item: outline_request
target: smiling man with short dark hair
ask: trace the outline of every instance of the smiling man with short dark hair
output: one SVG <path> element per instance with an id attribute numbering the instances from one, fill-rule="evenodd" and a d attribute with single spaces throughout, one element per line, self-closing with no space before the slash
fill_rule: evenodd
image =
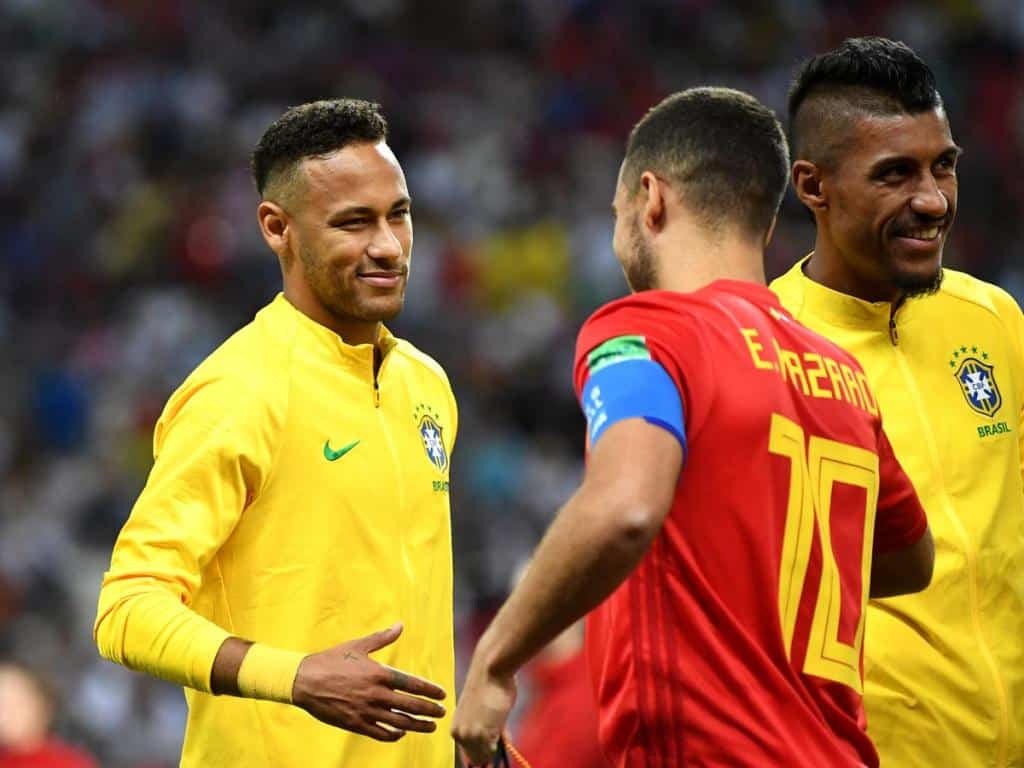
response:
<path id="1" fill-rule="evenodd" d="M 253 156 L 261 233 L 281 264 L 284 292 L 207 358 L 172 395 L 155 429 L 155 467 L 120 536 L 100 596 L 95 634 L 104 657 L 185 686 L 190 712 L 181 765 L 262 767 L 355 766 L 450 768 L 455 758 L 439 701 L 454 685 L 451 542 L 448 491 L 449 462 L 457 426 L 456 406 L 447 378 L 438 364 L 382 326 L 402 309 L 413 241 L 409 194 L 401 167 L 386 142 L 387 125 L 377 105 L 355 100 L 313 102 L 290 109 L 266 131 Z"/>
<path id="2" fill-rule="evenodd" d="M 905 44 L 881 38 L 856 38 L 803 63 L 794 81 L 789 102 L 793 156 L 791 181 L 799 199 L 814 216 L 818 232 L 813 253 L 771 285 L 796 319 L 848 349 L 860 360 L 875 391 L 895 453 L 913 481 L 931 520 L 937 552 L 932 586 L 924 592 L 870 603 L 864 644 L 865 694 L 868 729 L 885 766 L 1017 766 L 1024 757 L 1024 500 L 1021 439 L 1024 434 L 1024 315 L 1011 297 L 995 286 L 942 266 L 943 250 L 957 205 L 959 153 L 931 69 Z"/>

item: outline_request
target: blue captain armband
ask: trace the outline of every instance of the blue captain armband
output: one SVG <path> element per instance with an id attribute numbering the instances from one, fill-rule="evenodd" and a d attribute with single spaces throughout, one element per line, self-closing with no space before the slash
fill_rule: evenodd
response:
<path id="1" fill-rule="evenodd" d="M 687 447 L 681 397 L 673 380 L 659 363 L 651 359 L 641 337 L 618 337 L 598 347 L 590 356 L 590 374 L 584 386 L 581 401 L 588 425 L 589 444 L 592 448 L 604 432 L 613 424 L 629 418 L 641 418 L 668 431 L 678 439 L 685 455 Z M 638 344 L 642 344 L 642 352 L 638 349 L 623 351 L 622 339 L 636 339 Z M 618 344 L 616 354 L 609 356 L 596 356 L 602 349 L 610 344 Z M 600 359 L 601 364 L 594 365 L 595 359 Z"/>

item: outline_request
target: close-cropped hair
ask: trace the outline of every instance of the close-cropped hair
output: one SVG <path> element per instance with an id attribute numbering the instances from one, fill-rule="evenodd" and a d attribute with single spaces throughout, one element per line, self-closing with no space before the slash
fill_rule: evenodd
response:
<path id="1" fill-rule="evenodd" d="M 322 157 L 352 144 L 387 140 L 388 126 L 379 104 L 356 99 L 335 99 L 311 102 L 291 107 L 268 127 L 256 146 L 251 159 L 251 171 L 259 194 L 263 198 L 282 193 L 290 184 L 301 161 L 308 158 Z"/>
<path id="2" fill-rule="evenodd" d="M 835 49 L 809 58 L 800 65 L 790 87 L 788 99 L 790 142 L 794 158 L 803 159 L 826 165 L 833 162 L 845 143 L 851 121 L 858 116 L 914 115 L 944 106 L 932 70 L 910 47 L 901 42 L 879 37 L 849 38 Z"/>
<path id="3" fill-rule="evenodd" d="M 749 237 L 762 237 L 766 235 L 778 211 L 787 183 L 789 159 L 785 135 L 774 113 L 752 96 L 741 91 L 717 87 L 698 87 L 673 94 L 651 109 L 634 127 L 628 140 L 622 175 L 623 182 L 631 193 L 637 191 L 642 173 L 649 171 L 665 179 L 674 186 L 687 206 L 704 226 L 712 230 L 737 229 Z"/>

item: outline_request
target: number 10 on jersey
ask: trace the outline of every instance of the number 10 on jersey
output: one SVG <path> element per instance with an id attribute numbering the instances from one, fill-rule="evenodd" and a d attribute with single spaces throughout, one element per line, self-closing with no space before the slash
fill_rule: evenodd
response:
<path id="1" fill-rule="evenodd" d="M 842 683 L 862 694 L 863 688 L 860 667 L 867 597 L 869 590 L 874 527 L 879 489 L 878 455 L 866 449 L 816 436 L 807 441 L 800 425 L 780 414 L 772 414 L 769 451 L 790 461 L 789 492 L 779 574 L 778 612 L 787 655 L 792 661 L 792 649 L 800 603 L 807 579 L 815 530 L 819 542 L 822 564 L 803 668 L 803 673 Z M 864 510 L 841 510 L 842 514 L 863 513 L 863 536 L 859 551 L 840 552 L 841 563 L 832 545 L 833 490 L 837 482 L 865 489 Z M 852 645 L 839 638 L 843 590 L 842 573 L 859 580 L 860 592 L 856 628 Z"/>

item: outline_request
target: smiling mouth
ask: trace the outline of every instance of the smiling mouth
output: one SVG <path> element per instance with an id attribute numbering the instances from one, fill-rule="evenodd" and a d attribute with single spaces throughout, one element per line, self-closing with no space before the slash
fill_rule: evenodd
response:
<path id="1" fill-rule="evenodd" d="M 898 237 L 923 241 L 934 241 L 942 234 L 944 227 L 936 225 L 928 227 L 922 227 L 906 231 L 898 235 Z"/>
<path id="2" fill-rule="evenodd" d="M 387 288 L 397 287 L 406 274 L 404 271 L 376 271 L 357 274 L 357 278 L 364 282 L 376 287 Z"/>

